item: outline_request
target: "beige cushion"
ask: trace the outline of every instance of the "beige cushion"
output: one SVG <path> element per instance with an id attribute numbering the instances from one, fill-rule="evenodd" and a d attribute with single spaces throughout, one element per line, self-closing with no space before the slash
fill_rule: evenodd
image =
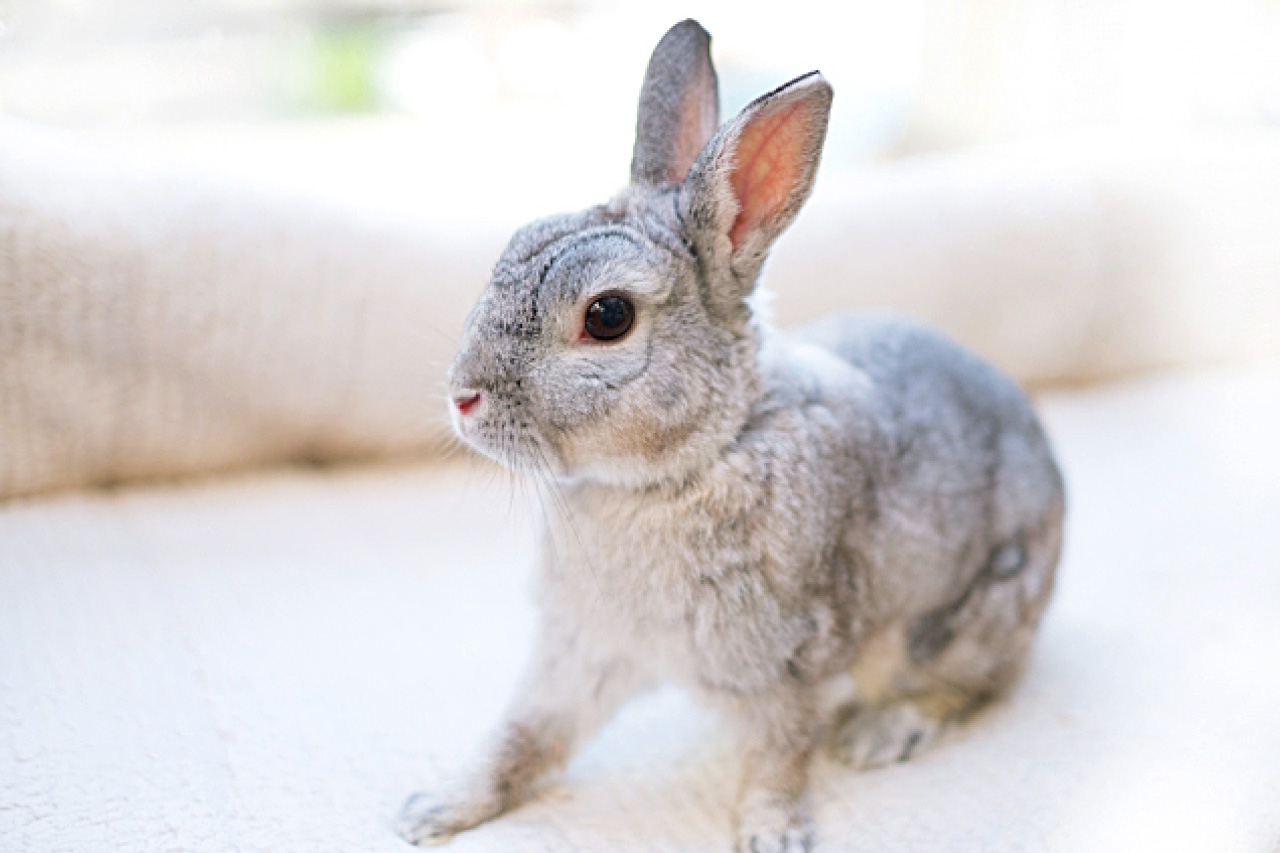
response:
<path id="1" fill-rule="evenodd" d="M 196 181 L 189 176 L 120 163 L 20 125 L 6 125 L 0 135 L 0 498 L 59 487 L 201 471 L 290 458 L 332 459 L 423 451 L 441 445 L 444 404 L 441 370 L 460 319 L 487 273 L 495 240 L 473 249 L 465 237 L 437 237 L 415 228 Z"/>
<path id="2" fill-rule="evenodd" d="M 429 452 L 442 446 L 443 373 L 463 318 L 521 210 L 552 210 L 566 199 L 535 203 L 511 180 L 476 187 L 487 203 L 434 196 L 420 175 L 407 198 L 378 207 L 344 203 L 340 193 L 321 204 L 279 187 L 269 193 L 113 155 L 16 122 L 0 123 L 0 498 L 63 487 L 214 470 L 285 459 L 333 459 Z M 890 306 L 937 323 L 1024 381 L 1036 384 L 1077 382 L 1168 365 L 1240 358 L 1280 348 L 1280 147 L 1271 136 L 1249 136 L 1162 148 L 1058 143 L 916 160 L 851 175 L 823 175 L 810 207 L 782 242 L 767 273 L 783 325 L 850 308 Z M 414 205 L 425 211 L 421 218 L 388 212 Z"/>

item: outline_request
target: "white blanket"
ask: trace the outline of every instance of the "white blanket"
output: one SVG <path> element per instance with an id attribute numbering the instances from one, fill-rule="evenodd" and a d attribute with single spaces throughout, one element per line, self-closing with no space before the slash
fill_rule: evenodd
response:
<path id="1" fill-rule="evenodd" d="M 404 796 L 465 768 L 484 731 L 503 706 L 526 650 L 532 616 L 525 592 L 533 532 L 528 510 L 491 468 L 279 472 L 189 485 L 69 495 L 0 505 L 0 851 L 119 853 L 408 853 L 390 823 Z M 1070 485 L 1068 539 L 1060 586 L 1027 677 L 1013 694 L 935 750 L 901 766 L 860 774 L 820 761 L 813 788 L 821 851 L 1164 851 L 1272 853 L 1280 846 L 1280 665 L 1280 364 L 1264 370 L 1160 379 L 1094 392 L 1054 396 L 1044 406 Z M 536 802 L 451 842 L 450 853 L 550 851 L 697 853 L 729 849 L 729 812 L 739 761 L 713 718 L 670 690 L 630 706 Z"/>

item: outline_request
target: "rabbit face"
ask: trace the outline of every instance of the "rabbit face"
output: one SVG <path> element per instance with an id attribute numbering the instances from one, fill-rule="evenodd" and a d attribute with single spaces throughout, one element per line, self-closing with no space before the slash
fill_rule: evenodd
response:
<path id="1" fill-rule="evenodd" d="M 467 321 L 460 351 L 450 370 L 453 424 L 465 442 L 505 465 L 561 477 L 587 476 L 607 481 L 641 483 L 675 474 L 726 444 L 743 421 L 755 378 L 755 332 L 745 306 L 725 312 L 709 300 L 696 254 L 675 213 L 672 190 L 631 190 L 610 204 L 578 214 L 539 221 L 517 232 L 497 264 L 490 283 Z"/>
<path id="2" fill-rule="evenodd" d="M 734 119 L 718 128 L 717 84 L 704 29 L 691 22 L 674 28 L 655 51 L 642 88 L 629 187 L 609 204 L 533 223 L 514 235 L 468 321 L 459 353 L 450 371 L 454 426 L 465 441 L 504 465 L 563 478 L 588 477 L 617 484 L 643 485 L 685 474 L 727 446 L 745 422 L 760 389 L 756 360 L 760 337 L 749 306 L 767 250 L 796 215 L 811 189 L 826 129 L 832 89 L 817 72 L 804 75 L 752 102 Z"/>

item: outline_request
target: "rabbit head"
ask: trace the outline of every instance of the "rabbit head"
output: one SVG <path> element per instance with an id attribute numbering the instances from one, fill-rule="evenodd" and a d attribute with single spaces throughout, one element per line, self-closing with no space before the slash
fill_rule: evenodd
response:
<path id="1" fill-rule="evenodd" d="M 609 203 L 581 212 L 539 220 L 517 231 L 496 265 L 491 280 L 467 320 L 460 351 L 449 370 L 453 425 L 465 442 L 506 465 L 563 478 L 586 477 L 615 483 L 646 484 L 684 474 L 710 458 L 739 432 L 758 393 L 760 331 L 749 302 L 768 248 L 793 219 L 812 189 L 833 92 L 818 72 L 804 75 L 759 98 L 719 130 L 717 82 L 705 29 L 690 19 L 671 28 L 653 52 L 642 87 L 630 185 Z"/>

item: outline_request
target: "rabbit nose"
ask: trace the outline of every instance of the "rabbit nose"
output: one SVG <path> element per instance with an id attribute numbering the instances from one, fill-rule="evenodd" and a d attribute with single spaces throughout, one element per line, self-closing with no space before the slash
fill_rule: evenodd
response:
<path id="1" fill-rule="evenodd" d="M 453 401 L 460 414 L 465 415 L 477 406 L 481 399 L 481 392 L 461 392 L 454 397 Z"/>

